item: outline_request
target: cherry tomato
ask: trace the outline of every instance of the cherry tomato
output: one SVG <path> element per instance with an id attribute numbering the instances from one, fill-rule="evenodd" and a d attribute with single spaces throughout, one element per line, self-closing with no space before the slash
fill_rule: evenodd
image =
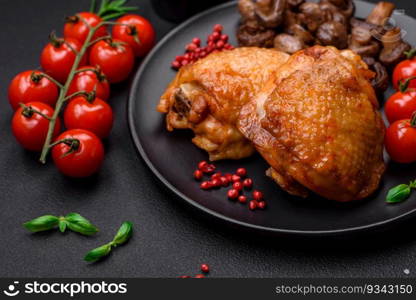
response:
<path id="1" fill-rule="evenodd" d="M 385 112 L 388 120 L 391 123 L 398 120 L 406 119 L 410 119 L 412 115 L 416 110 L 416 91 L 399 92 L 400 91 L 393 94 L 387 101 L 385 105 Z"/>
<path id="2" fill-rule="evenodd" d="M 94 44 L 91 49 L 89 59 L 91 65 L 99 67 L 106 76 L 110 83 L 115 83 L 120 82 L 126 79 L 132 70 L 134 65 L 134 55 L 133 51 L 129 45 L 119 40 L 114 39 L 112 40 L 102 40 Z"/>
<path id="3" fill-rule="evenodd" d="M 113 122 L 113 114 L 110 105 L 106 102 L 99 98 L 94 98 L 91 102 L 81 95 L 71 100 L 67 106 L 64 113 L 64 124 L 67 129 L 76 129 L 76 128 L 88 130 L 92 132 L 102 139 L 108 136 L 111 130 Z"/>
<path id="4" fill-rule="evenodd" d="M 15 76 L 11 82 L 8 89 L 8 95 L 10 104 L 14 110 L 19 109 L 19 103 L 36 102 L 42 102 L 47 104 L 51 106 L 54 106 L 56 102 L 59 95 L 59 90 L 56 84 L 44 77 L 42 77 L 41 72 L 32 70 L 28 70 L 20 73 Z"/>
<path id="5" fill-rule="evenodd" d="M 70 85 L 68 90 L 67 95 L 70 95 L 74 93 L 79 91 L 83 91 L 90 92 L 96 89 L 96 96 L 101 99 L 108 100 L 110 93 L 110 89 L 109 84 L 105 76 L 101 71 L 91 66 L 86 66 L 78 69 L 79 71 L 86 70 L 81 72 L 76 73 Z M 90 70 L 95 69 L 95 71 Z"/>
<path id="6" fill-rule="evenodd" d="M 60 171 L 64 174 L 71 177 L 87 177 L 97 172 L 101 167 L 104 157 L 104 148 L 102 143 L 98 137 L 93 133 L 89 131 L 81 129 L 72 129 L 67 131 L 66 131 L 57 137 L 56 141 L 68 139 L 66 143 L 59 143 L 52 148 L 52 157 L 55 164 Z"/>
<path id="7" fill-rule="evenodd" d="M 402 61 L 398 64 L 396 66 L 394 69 L 392 77 L 394 88 L 399 91 L 399 83 L 400 81 L 410 77 L 416 76 L 416 58 L 411 58 L 413 59 L 407 59 Z M 416 88 L 416 80 L 412 80 L 409 85 L 409 88 Z"/>
<path id="8" fill-rule="evenodd" d="M 155 41 L 155 32 L 150 22 L 146 19 L 138 15 L 130 14 L 117 19 L 116 23 L 128 24 L 130 26 L 115 25 L 112 30 L 112 34 L 113 38 L 118 39 L 127 43 L 131 46 L 136 56 L 142 57 L 146 55 L 150 50 L 153 46 Z"/>
<path id="9" fill-rule="evenodd" d="M 391 126 L 387 129 L 385 137 L 385 143 L 386 149 L 390 156 L 392 160 L 402 163 L 408 163 L 416 161 L 416 128 L 414 127 L 416 122 L 415 118 L 411 119 L 413 120 L 408 119 L 395 121 Z"/>
<path id="10" fill-rule="evenodd" d="M 51 37 L 51 42 L 46 45 L 42 52 L 40 62 L 41 60 L 41 65 L 45 72 L 61 83 L 65 82 L 75 60 L 76 55 L 71 48 L 71 47 L 76 51 L 80 51 L 82 45 L 75 39 L 69 38 L 65 39 L 56 39 L 55 37 Z M 87 61 L 87 57 L 83 56 L 80 62 L 80 67 L 86 65 Z"/>
<path id="11" fill-rule="evenodd" d="M 47 135 L 49 124 L 49 120 L 32 110 L 36 110 L 49 117 L 52 117 L 54 110 L 47 104 L 40 102 L 29 102 L 25 104 L 26 108 L 19 107 L 15 113 L 12 120 L 12 131 L 16 139 L 25 149 L 33 151 L 40 151 L 42 148 Z M 56 121 L 53 135 L 56 136 L 59 132 L 61 128 L 61 124 L 59 118 Z"/>
<path id="12" fill-rule="evenodd" d="M 67 18 L 64 28 L 64 38 L 73 38 L 78 40 L 82 45 L 86 39 L 89 32 L 89 28 L 85 23 L 89 24 L 92 28 L 96 26 L 103 21 L 99 16 L 93 13 L 87 12 L 82 12 Z M 106 26 L 102 26 L 98 28 L 91 40 L 92 41 L 97 38 L 107 35 Z"/>

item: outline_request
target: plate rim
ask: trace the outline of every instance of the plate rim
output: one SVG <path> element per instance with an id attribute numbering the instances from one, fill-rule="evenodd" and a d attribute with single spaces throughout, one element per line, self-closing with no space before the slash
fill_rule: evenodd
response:
<path id="1" fill-rule="evenodd" d="M 195 15 L 175 27 L 170 31 L 159 41 L 142 62 L 133 79 L 129 90 L 127 105 L 127 118 L 130 136 L 136 149 L 148 167 L 160 182 L 178 197 L 185 201 L 189 205 L 209 215 L 227 223 L 248 229 L 256 231 L 288 236 L 323 237 L 349 235 L 366 232 L 372 230 L 380 230 L 389 226 L 393 226 L 400 222 L 404 222 L 416 214 L 416 208 L 415 208 L 397 216 L 373 223 L 364 225 L 331 230 L 298 230 L 268 227 L 249 223 L 237 220 L 217 212 L 198 203 L 191 198 L 182 193 L 161 174 L 149 158 L 144 148 L 134 125 L 135 122 L 134 117 L 135 96 L 141 78 L 146 69 L 148 62 L 153 59 L 155 54 L 170 38 L 196 20 L 200 18 L 226 8 L 237 5 L 237 1 L 231 1 L 226 3 L 218 5 Z M 354 1 L 372 5 L 376 4 L 359 0 Z M 406 15 L 408 17 L 414 19 L 413 17 Z"/>

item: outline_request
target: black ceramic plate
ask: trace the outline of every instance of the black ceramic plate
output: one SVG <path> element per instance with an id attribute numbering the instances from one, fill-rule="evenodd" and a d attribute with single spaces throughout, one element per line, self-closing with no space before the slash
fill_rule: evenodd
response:
<path id="1" fill-rule="evenodd" d="M 235 224 L 257 230 L 286 235 L 316 235 L 321 236 L 330 235 L 353 234 L 371 229 L 382 229 L 397 223 L 416 214 L 416 201 L 414 197 L 401 204 L 388 206 L 385 202 L 385 196 L 388 189 L 400 183 L 407 182 L 416 177 L 415 165 L 399 165 L 389 162 L 387 171 L 379 189 L 371 198 L 361 201 L 349 203 L 339 203 L 315 197 L 304 199 L 293 197 L 284 192 L 265 175 L 267 165 L 259 155 L 239 161 L 222 161 L 215 163 L 221 172 L 231 172 L 242 166 L 246 167 L 250 176 L 254 179 L 256 188 L 264 192 L 268 205 L 266 210 L 252 212 L 244 205 L 227 200 L 225 188 L 219 190 L 205 191 L 201 190 L 198 183 L 193 180 L 192 175 L 198 162 L 207 159 L 207 154 L 191 143 L 192 132 L 178 130 L 171 132 L 166 132 L 164 118 L 155 109 L 161 95 L 176 73 L 170 69 L 170 63 L 175 56 L 183 52 L 184 46 L 194 37 L 207 37 L 215 23 L 224 24 L 225 32 L 230 35 L 231 43 L 235 45 L 235 32 L 239 17 L 235 2 L 219 6 L 195 16 L 169 33 L 153 50 L 144 61 L 134 79 L 128 105 L 129 124 L 134 143 L 144 160 L 157 177 L 173 192 L 192 205 L 216 217 Z M 411 44 L 416 44 L 416 36 L 410 30 L 416 27 L 416 20 L 404 15 L 396 14 L 392 17 L 407 33 L 406 38 Z M 374 5 L 356 0 L 356 16 L 361 17 L 368 15 Z"/>

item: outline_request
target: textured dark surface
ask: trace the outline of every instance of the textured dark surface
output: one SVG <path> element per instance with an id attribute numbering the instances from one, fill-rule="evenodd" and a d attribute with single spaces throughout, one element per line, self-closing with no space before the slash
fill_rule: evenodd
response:
<path id="1" fill-rule="evenodd" d="M 256 236 L 217 224 L 203 215 L 187 207 L 163 188 L 137 155 L 129 136 L 126 119 L 126 105 L 129 83 L 121 84 L 112 89 L 111 103 L 116 115 L 115 127 L 106 145 L 107 156 L 102 171 L 96 176 L 87 180 L 71 180 L 59 175 L 52 163 L 42 166 L 37 163 L 37 156 L 23 151 L 15 142 L 10 132 L 11 111 L 7 101 L 7 87 L 11 78 L 18 72 L 37 67 L 39 54 L 50 30 L 62 28 L 63 17 L 88 8 L 87 1 L 48 1 L 0 0 L 4 12 L 1 22 L 2 30 L 0 37 L 0 85 L 1 89 L 0 116 L 1 139 L 0 156 L 0 223 L 0 277 L 31 276 L 52 277 L 174 277 L 185 274 L 197 274 L 200 262 L 211 264 L 211 277 L 298 277 L 302 276 L 321 277 L 358 277 L 405 276 L 403 269 L 409 269 L 412 276 L 416 271 L 416 240 L 414 232 L 415 222 L 409 223 L 396 231 L 350 241 L 336 240 L 293 240 Z M 64 214 L 73 211 L 78 212 L 87 217 L 102 230 L 94 237 L 85 237 L 72 233 L 61 234 L 57 232 L 30 235 L 21 227 L 22 222 L 43 214 Z M 81 259 L 86 252 L 111 238 L 123 220 L 131 220 L 135 225 L 135 234 L 129 244 L 116 250 L 108 259 L 96 264 L 87 264 Z M 147 1 L 131 0 L 131 4 L 139 4 L 141 14 L 153 21 L 160 39 L 174 25 L 158 19 Z M 416 7 L 409 1 L 396 1 L 397 6 L 410 15 L 416 16 Z"/>

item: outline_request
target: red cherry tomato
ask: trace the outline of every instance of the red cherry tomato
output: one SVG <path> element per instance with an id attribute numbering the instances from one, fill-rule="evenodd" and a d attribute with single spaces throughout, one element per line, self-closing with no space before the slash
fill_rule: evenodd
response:
<path id="1" fill-rule="evenodd" d="M 54 110 L 47 104 L 39 102 L 26 102 L 26 108 L 19 107 L 15 113 L 12 120 L 12 131 L 16 139 L 25 149 L 33 151 L 40 151 L 42 148 L 47 135 L 49 124 L 50 121 L 41 115 L 33 111 L 32 109 L 36 110 L 49 117 L 52 117 Z M 59 118 L 56 121 L 53 135 L 56 136 L 59 132 L 61 128 L 61 124 Z"/>
<path id="2" fill-rule="evenodd" d="M 132 70 L 134 65 L 134 53 L 130 46 L 119 40 L 113 39 L 115 40 L 102 40 L 94 44 L 91 49 L 89 59 L 91 65 L 99 67 L 106 76 L 110 83 L 115 83 L 120 82 L 126 79 Z"/>
<path id="3" fill-rule="evenodd" d="M 11 82 L 8 89 L 8 93 L 9 101 L 14 111 L 19 108 L 19 103 L 36 102 L 42 102 L 47 104 L 51 106 L 54 106 L 57 100 L 59 94 L 59 90 L 56 84 L 41 75 L 42 73 L 38 71 L 29 70 L 20 73 L 15 76 Z"/>
<path id="4" fill-rule="evenodd" d="M 64 28 L 64 38 L 73 38 L 78 40 L 82 44 L 86 39 L 89 32 L 89 28 L 85 23 L 89 24 L 92 28 L 96 26 L 103 21 L 99 16 L 93 13 L 87 12 L 82 12 L 67 18 Z M 102 26 L 98 28 L 91 40 L 92 41 L 97 38 L 107 35 L 106 26 Z"/>
<path id="5" fill-rule="evenodd" d="M 81 129 L 73 129 L 64 132 L 57 137 L 56 141 L 65 139 L 69 140 L 65 143 L 59 143 L 52 148 L 52 157 L 55 164 L 60 171 L 64 174 L 71 177 L 87 177 L 97 172 L 101 167 L 104 156 L 104 148 L 101 141 L 96 135 L 89 131 Z"/>
<path id="6" fill-rule="evenodd" d="M 402 92 L 399 91 L 392 95 L 387 101 L 385 105 L 385 112 L 388 120 L 391 123 L 398 120 L 409 119 L 413 116 L 412 115 L 416 110 L 416 91 L 412 91 Z"/>
<path id="7" fill-rule="evenodd" d="M 138 15 L 130 14 L 117 19 L 117 23 L 127 24 L 130 26 L 115 25 L 112 30 L 112 34 L 113 38 L 118 39 L 127 43 L 131 46 L 136 56 L 145 56 L 150 50 L 153 46 L 155 41 L 155 32 L 150 22 L 146 19 Z"/>
<path id="8" fill-rule="evenodd" d="M 386 149 L 390 156 L 392 160 L 402 163 L 408 163 L 416 161 L 416 128 L 414 127 L 416 124 L 415 118 L 413 118 L 412 121 L 408 119 L 395 121 L 391 126 L 387 129 L 385 137 L 385 143 Z"/>
<path id="9" fill-rule="evenodd" d="M 41 60 L 40 58 L 41 65 L 45 72 L 61 83 L 65 82 L 75 60 L 76 55 L 71 48 L 71 47 L 76 51 L 80 51 L 82 45 L 75 39 L 69 38 L 65 39 L 56 39 L 52 36 L 51 42 L 46 45 L 41 54 Z M 86 65 L 87 61 L 87 57 L 83 56 L 80 63 L 80 67 Z"/>
<path id="10" fill-rule="evenodd" d="M 96 96 L 101 99 L 108 100 L 110 93 L 110 89 L 109 84 L 105 76 L 101 71 L 91 66 L 86 66 L 78 69 L 79 70 L 86 70 L 81 72 L 76 73 L 72 81 L 68 90 L 67 95 L 70 95 L 74 93 L 79 91 L 83 91 L 90 92 L 96 89 Z M 90 70 L 92 69 L 96 69 L 95 71 Z"/>
<path id="11" fill-rule="evenodd" d="M 91 131 L 99 137 L 104 138 L 108 136 L 111 130 L 113 122 L 113 114 L 110 105 L 106 102 L 98 98 L 93 99 L 91 102 L 81 95 L 71 100 L 67 106 L 64 113 L 64 121 L 66 129 L 83 129 Z"/>
<path id="12" fill-rule="evenodd" d="M 407 78 L 411 77 L 416 76 L 416 58 L 411 58 L 413 59 L 407 59 L 402 61 L 398 64 L 396 66 L 394 69 L 392 77 L 394 88 L 399 91 L 399 82 Z M 409 85 L 409 88 L 416 88 L 416 80 L 412 80 Z"/>

